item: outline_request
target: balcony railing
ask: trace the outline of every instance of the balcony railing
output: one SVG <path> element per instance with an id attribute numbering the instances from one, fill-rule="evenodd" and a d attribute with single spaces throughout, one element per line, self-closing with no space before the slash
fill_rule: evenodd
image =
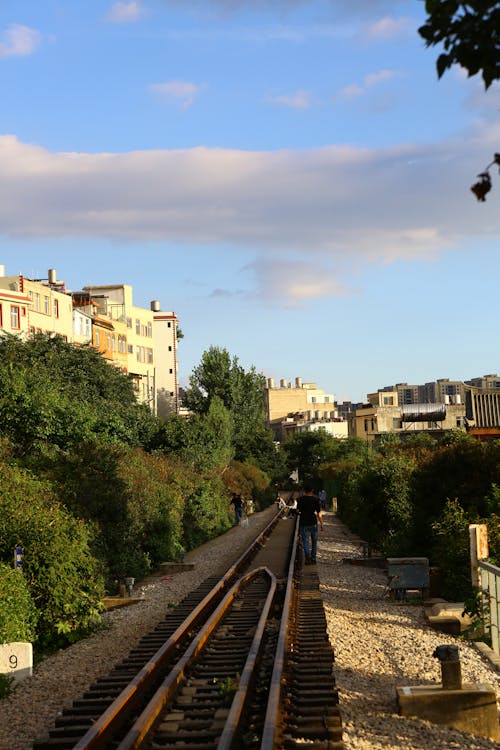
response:
<path id="1" fill-rule="evenodd" d="M 491 639 L 491 647 L 494 652 L 500 656 L 500 640 L 499 635 L 500 613 L 500 568 L 482 560 L 478 560 L 478 567 L 482 591 L 488 611 L 486 626 L 489 631 Z"/>

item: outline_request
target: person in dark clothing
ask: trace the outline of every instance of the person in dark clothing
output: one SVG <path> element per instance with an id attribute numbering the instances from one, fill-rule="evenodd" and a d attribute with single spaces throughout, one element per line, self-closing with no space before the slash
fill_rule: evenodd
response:
<path id="1" fill-rule="evenodd" d="M 323 524 L 321 504 L 319 498 L 313 494 L 312 488 L 306 486 L 305 494 L 300 497 L 297 504 L 297 510 L 299 514 L 299 529 L 307 565 L 316 563 L 316 558 L 318 531 L 318 520 L 322 529 Z"/>
<path id="2" fill-rule="evenodd" d="M 235 517 L 235 521 L 238 526 L 241 522 L 243 510 L 243 502 L 240 494 L 232 493 L 230 505 L 234 505 L 233 506 Z"/>

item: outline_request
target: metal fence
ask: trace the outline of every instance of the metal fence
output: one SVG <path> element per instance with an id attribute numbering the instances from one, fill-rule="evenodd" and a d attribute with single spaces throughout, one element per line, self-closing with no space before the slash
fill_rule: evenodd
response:
<path id="1" fill-rule="evenodd" d="M 492 650 L 498 655 L 500 655 L 500 640 L 499 635 L 500 613 L 500 568 L 481 560 L 478 563 L 478 570 L 480 577 L 482 592 L 488 606 L 489 614 L 487 621 L 487 626 L 490 632 Z"/>

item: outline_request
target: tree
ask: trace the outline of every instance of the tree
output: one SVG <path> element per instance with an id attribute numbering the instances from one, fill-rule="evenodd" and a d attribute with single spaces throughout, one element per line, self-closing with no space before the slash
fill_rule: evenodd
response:
<path id="1" fill-rule="evenodd" d="M 481 73 L 486 90 L 496 80 L 500 79 L 500 3 L 496 0 L 477 0 L 470 2 L 458 2 L 454 0 L 426 0 L 425 6 L 428 17 L 424 25 L 419 28 L 419 33 L 426 43 L 427 47 L 442 44 L 445 51 L 438 56 L 436 66 L 439 79 L 453 65 L 458 64 L 468 72 L 469 77 Z M 470 188 L 480 202 L 484 202 L 486 194 L 491 190 L 491 180 L 489 169 L 494 165 L 500 166 L 500 153 L 495 153 L 492 161 L 478 176 L 478 181 Z"/>
<path id="2" fill-rule="evenodd" d="M 438 78 L 455 63 L 466 69 L 470 77 L 481 73 L 486 90 L 494 80 L 500 79 L 500 5 L 498 0 L 477 0 L 470 2 L 458 2 L 454 0 L 426 0 L 425 5 L 428 16 L 425 23 L 418 30 L 428 47 L 442 44 L 445 51 L 439 55 L 436 64 Z"/>
<path id="3" fill-rule="evenodd" d="M 146 445 L 158 428 L 159 422 L 151 413 L 147 406 L 137 403 L 132 382 L 129 377 L 105 360 L 100 353 L 89 346 L 78 347 L 66 342 L 63 338 L 38 335 L 26 341 L 13 336 L 3 335 L 0 339 L 0 431 L 13 441 L 19 453 L 29 453 L 32 449 L 52 445 L 64 448 L 94 439 L 110 443 L 122 442 L 134 445 Z"/>
<path id="4" fill-rule="evenodd" d="M 246 461 L 253 457 L 265 469 L 273 465 L 275 450 L 271 432 L 265 425 L 265 376 L 256 372 L 254 365 L 247 371 L 240 365 L 237 357 L 232 357 L 227 350 L 212 345 L 202 356 L 200 364 L 195 368 L 189 379 L 189 387 L 185 393 L 184 403 L 194 414 L 203 415 L 208 414 L 213 399 L 218 398 L 230 414 L 233 424 L 232 444 L 234 451 L 234 458 L 239 461 Z"/>

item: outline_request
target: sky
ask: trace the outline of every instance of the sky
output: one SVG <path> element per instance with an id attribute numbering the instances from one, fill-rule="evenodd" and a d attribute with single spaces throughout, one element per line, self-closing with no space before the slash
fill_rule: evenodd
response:
<path id="1" fill-rule="evenodd" d="M 499 372 L 500 176 L 491 170 L 493 188 L 485 203 L 477 202 L 469 188 L 500 149 L 500 83 L 485 91 L 480 78 L 455 67 L 438 80 L 434 64 L 440 49 L 427 49 L 417 30 L 426 17 L 422 0 L 124 0 L 0 0 L 0 260 L 7 272 L 41 279 L 51 267 L 75 291 L 89 284 L 132 284 L 135 305 L 149 308 L 151 299 L 177 314 L 184 335 L 179 348 L 179 377 L 183 386 L 209 346 L 223 347 L 243 365 L 276 379 L 312 381 L 339 400 L 361 401 L 378 388 L 401 382 L 416 384 L 447 377 L 458 380 Z"/>

